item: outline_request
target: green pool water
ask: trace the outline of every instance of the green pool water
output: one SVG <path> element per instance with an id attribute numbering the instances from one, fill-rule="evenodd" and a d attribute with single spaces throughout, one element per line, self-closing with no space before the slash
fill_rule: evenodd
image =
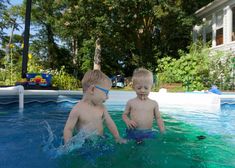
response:
<path id="1" fill-rule="evenodd" d="M 55 155 L 55 151 L 59 149 L 62 144 L 63 129 L 69 113 L 75 103 L 68 102 L 52 103 L 54 102 L 42 103 L 35 102 L 35 103 L 26 104 L 25 108 L 22 112 L 18 112 L 18 107 L 13 105 L 8 105 L 0 108 L 0 168 L 13 168 L 17 167 L 22 168 L 235 168 L 235 104 L 229 104 L 222 105 L 221 112 L 215 113 L 211 113 L 195 109 L 191 110 L 181 108 L 169 107 L 160 109 L 163 117 L 166 129 L 166 134 L 162 135 L 159 134 L 156 139 L 146 140 L 142 144 L 138 145 L 133 141 L 120 145 L 115 143 L 108 129 L 104 128 L 107 135 L 106 139 L 92 146 L 88 146 L 90 150 L 88 155 L 82 155 L 83 150 L 79 147 L 71 152 L 60 155 Z M 125 125 L 121 118 L 124 108 L 123 104 L 113 105 L 107 104 L 107 108 L 110 114 L 117 126 L 121 135 L 125 137 Z M 154 129 L 158 129 L 154 120 Z M 203 136 L 205 139 L 198 139 L 198 136 Z M 81 145 L 79 140 L 76 145 Z M 101 149 L 100 144 L 105 144 Z"/>
<path id="2" fill-rule="evenodd" d="M 131 168 L 135 168 L 139 167 L 144 168 L 154 168 L 158 167 L 163 168 L 209 168 L 234 168 L 235 166 L 235 146 L 226 142 L 222 136 L 216 135 L 209 135 L 196 127 L 176 120 L 174 118 L 164 115 L 164 119 L 167 132 L 165 135 L 159 135 L 155 140 L 145 140 L 143 144 L 137 144 L 133 141 L 129 141 L 127 144 L 121 145 L 113 144 L 111 136 L 107 141 L 114 147 L 114 151 L 109 152 L 101 156 L 96 158 L 94 162 L 88 160 L 78 156 L 76 152 L 60 158 L 60 163 L 61 167 L 80 167 L 84 168 L 93 167 Z M 122 111 L 113 111 L 111 114 L 123 136 L 125 135 L 125 128 L 124 124 L 120 119 Z M 199 139 L 198 136 L 204 135 L 206 139 Z M 104 130 L 108 133 L 108 129 Z M 157 129 L 155 124 L 155 128 Z"/>

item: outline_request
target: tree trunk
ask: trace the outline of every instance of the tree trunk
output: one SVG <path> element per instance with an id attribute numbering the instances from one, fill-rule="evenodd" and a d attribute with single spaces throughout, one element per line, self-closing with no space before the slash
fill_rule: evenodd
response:
<path id="1" fill-rule="evenodd" d="M 78 63 L 78 58 L 77 60 L 78 52 L 78 46 L 77 48 L 78 44 L 77 46 L 77 41 L 76 37 L 73 37 L 72 42 L 72 47 L 73 61 L 72 61 L 74 66 L 76 66 Z"/>
<path id="2" fill-rule="evenodd" d="M 96 43 L 95 51 L 94 60 L 94 64 L 93 69 L 95 70 L 96 69 L 101 70 L 101 64 L 100 66 L 101 60 L 101 49 L 100 38 L 97 38 Z"/>
<path id="3" fill-rule="evenodd" d="M 52 28 L 50 24 L 47 24 L 45 25 L 46 29 L 47 37 L 48 53 L 48 60 L 50 67 L 55 68 L 56 66 L 54 65 L 58 62 L 57 57 L 57 53 L 58 49 L 57 45 L 54 40 L 54 34 L 52 30 Z"/>

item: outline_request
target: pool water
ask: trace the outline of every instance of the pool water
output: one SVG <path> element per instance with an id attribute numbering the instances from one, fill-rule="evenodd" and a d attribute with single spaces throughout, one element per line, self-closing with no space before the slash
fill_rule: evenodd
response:
<path id="1" fill-rule="evenodd" d="M 70 152 L 58 154 L 58 150 L 62 145 L 62 141 L 63 128 L 71 108 L 75 105 L 74 101 L 62 101 L 58 102 L 53 102 L 43 103 L 33 102 L 26 104 L 23 112 L 19 112 L 17 104 L 4 105 L 0 106 L 0 168 L 13 168 L 17 167 L 22 168 L 85 168 L 96 167 L 129 168 L 134 168 L 138 167 L 145 168 L 173 168 L 177 167 L 184 168 L 235 168 L 235 104 L 229 103 L 230 104 L 223 103 L 221 106 L 221 112 L 217 113 L 201 111 L 196 109 L 191 109 L 172 107 L 162 107 L 161 110 L 167 131 L 165 135 L 159 135 L 156 139 L 150 140 L 145 140 L 143 144 L 138 145 L 134 141 L 130 141 L 126 144 L 122 145 L 117 144 L 113 141 L 112 137 L 107 128 L 105 130 L 107 137 L 105 140 L 98 141 L 97 145 L 90 145 L 89 151 L 82 149 L 81 144 L 78 143 L 76 148 Z M 107 107 L 112 117 L 117 125 L 121 135 L 125 137 L 125 127 L 124 123 L 121 119 L 121 115 L 124 109 L 124 103 L 117 104 L 107 103 Z M 154 122 L 154 129 L 158 129 Z"/>

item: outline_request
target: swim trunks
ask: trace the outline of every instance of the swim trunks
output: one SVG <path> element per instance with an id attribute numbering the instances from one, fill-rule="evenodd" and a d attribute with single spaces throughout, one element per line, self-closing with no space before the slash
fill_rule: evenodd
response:
<path id="1" fill-rule="evenodd" d="M 138 142 L 143 140 L 144 139 L 153 139 L 157 137 L 157 132 L 150 129 L 141 130 L 139 129 L 126 129 L 126 138 L 128 139 L 132 139 L 137 141 Z"/>

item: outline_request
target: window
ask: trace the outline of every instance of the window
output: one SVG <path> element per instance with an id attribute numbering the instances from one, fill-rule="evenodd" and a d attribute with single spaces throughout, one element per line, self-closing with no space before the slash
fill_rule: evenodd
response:
<path id="1" fill-rule="evenodd" d="M 217 13 L 216 16 L 216 28 L 219 29 L 223 27 L 223 11 L 221 11 Z"/>
<path id="2" fill-rule="evenodd" d="M 223 44 L 223 11 L 221 11 L 217 13 L 216 16 L 216 45 L 219 45 Z"/>
<path id="3" fill-rule="evenodd" d="M 220 45 L 223 44 L 223 28 L 219 28 L 221 29 L 217 29 L 216 32 L 216 45 Z"/>
<path id="4" fill-rule="evenodd" d="M 212 43 L 211 44 L 212 40 L 212 17 L 211 16 L 207 18 L 206 19 L 205 27 L 206 35 L 206 42 L 211 45 Z"/>
<path id="5" fill-rule="evenodd" d="M 232 8 L 232 14 L 233 12 L 232 17 L 232 41 L 235 41 L 235 7 Z"/>

